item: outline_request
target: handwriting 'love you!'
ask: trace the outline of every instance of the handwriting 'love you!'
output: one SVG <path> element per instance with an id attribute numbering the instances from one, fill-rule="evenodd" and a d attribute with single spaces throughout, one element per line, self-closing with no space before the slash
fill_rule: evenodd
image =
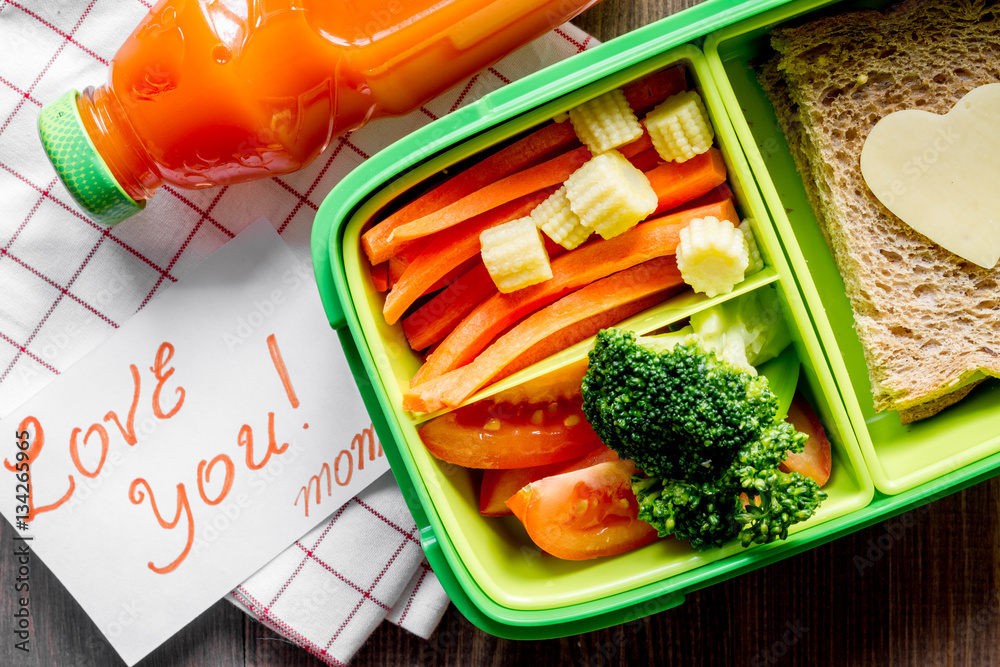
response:
<path id="1" fill-rule="evenodd" d="M 165 341 L 158 346 L 148 373 L 136 364 L 129 364 L 133 386 L 132 401 L 123 417 L 116 409 L 109 409 L 100 422 L 72 428 L 68 434 L 61 433 L 75 470 L 61 485 L 57 479 L 40 479 L 31 471 L 42 455 L 47 441 L 44 426 L 36 416 L 24 416 L 17 429 L 19 436 L 31 444 L 13 460 L 5 458 L 4 467 L 18 476 L 18 511 L 29 523 L 43 513 L 56 511 L 73 498 L 77 486 L 75 473 L 92 480 L 100 475 L 107 461 L 110 448 L 118 438 L 130 448 L 141 444 L 141 433 L 136 430 L 136 413 L 147 401 L 155 420 L 174 420 L 184 413 L 187 396 L 182 380 L 183 375 L 174 364 L 175 346 Z M 278 437 L 274 410 L 266 414 L 266 443 L 248 422 L 240 426 L 231 444 L 212 458 L 199 461 L 187 482 L 177 482 L 175 498 L 169 499 L 174 509 L 165 513 L 160 509 L 167 506 L 162 489 L 158 495 L 144 477 L 135 477 L 128 486 L 127 499 L 134 506 L 148 505 L 153 519 L 166 531 L 178 531 L 186 535 L 183 547 L 175 556 L 158 556 L 148 562 L 149 569 L 158 574 L 167 574 L 177 569 L 190 553 L 196 533 L 192 501 L 216 507 L 230 495 L 237 474 L 262 470 L 288 450 L 290 444 Z M 363 471 L 365 462 L 384 456 L 370 425 L 354 437 L 348 449 L 341 449 L 333 460 L 333 472 L 327 463 L 301 487 L 289 504 L 294 507 L 303 499 L 305 516 L 309 515 L 309 496 L 315 494 L 315 504 L 321 501 L 321 479 L 325 471 L 328 497 L 334 485 L 348 486 L 356 466 Z M 266 340 L 270 357 L 291 407 L 295 410 L 300 404 L 275 336 L 271 333 Z M 90 447 L 99 447 L 99 455 L 88 454 L 89 468 L 80 452 L 91 452 Z M 302 429 L 309 429 L 309 422 L 303 422 Z M 158 553 L 167 551 L 155 545 Z"/>

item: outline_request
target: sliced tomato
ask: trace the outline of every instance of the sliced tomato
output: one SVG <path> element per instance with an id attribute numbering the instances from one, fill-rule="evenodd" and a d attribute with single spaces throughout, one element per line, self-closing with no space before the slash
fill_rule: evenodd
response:
<path id="1" fill-rule="evenodd" d="M 451 463 L 471 468 L 502 469 L 531 467 L 566 461 L 583 456 L 601 444 L 582 412 L 581 398 L 561 399 L 542 404 L 478 402 L 433 419 L 419 428 L 419 434 L 426 447 L 434 456 Z"/>
<path id="2" fill-rule="evenodd" d="M 657 538 L 657 530 L 638 518 L 638 508 L 631 486 L 631 477 L 637 470 L 631 462 L 619 460 L 594 465 L 583 469 L 552 476 L 531 483 L 508 500 L 508 506 L 525 527 L 530 537 L 539 548 L 557 557 L 569 560 L 581 560 L 619 554 L 649 543 Z"/>
<path id="3" fill-rule="evenodd" d="M 512 469 L 493 469 L 484 471 L 481 486 L 480 511 L 483 516 L 504 516 L 512 513 L 505 502 L 527 484 L 549 476 L 586 468 L 598 463 L 618 460 L 617 454 L 605 445 L 601 444 L 583 457 L 564 462 L 532 467 Z"/>
<path id="4" fill-rule="evenodd" d="M 810 405 L 801 395 L 797 393 L 790 406 L 786 420 L 793 424 L 798 431 L 805 433 L 809 436 L 802 453 L 790 453 L 781 466 L 782 470 L 798 472 L 814 479 L 822 486 L 828 481 L 832 468 L 831 446 L 820 420 Z"/>

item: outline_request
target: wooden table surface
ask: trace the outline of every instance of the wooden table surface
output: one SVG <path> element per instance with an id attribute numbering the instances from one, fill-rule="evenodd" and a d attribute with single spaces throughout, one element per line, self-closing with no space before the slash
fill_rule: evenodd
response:
<path id="1" fill-rule="evenodd" d="M 450 607 L 436 633 L 427 642 L 384 622 L 352 660 L 357 667 L 395 665 L 631 665 L 654 664 L 699 665 L 1000 665 L 1000 511 L 1000 481 L 994 479 L 911 512 L 905 519 L 879 524 L 782 562 L 691 594 L 680 607 L 631 624 L 556 640 L 527 642 L 498 639 L 480 631 Z M 110 666 L 123 664 L 98 630 L 56 579 L 37 559 L 32 563 L 30 603 L 34 619 L 32 650 L 27 656 L 13 648 L 13 528 L 0 521 L 0 597 L 0 666 Z M 321 667 L 324 663 L 247 617 L 222 600 L 139 664 L 143 667 L 190 665 L 276 667 Z M 695 3 L 681 0 L 606 0 L 577 19 L 575 23 L 604 41 Z"/>

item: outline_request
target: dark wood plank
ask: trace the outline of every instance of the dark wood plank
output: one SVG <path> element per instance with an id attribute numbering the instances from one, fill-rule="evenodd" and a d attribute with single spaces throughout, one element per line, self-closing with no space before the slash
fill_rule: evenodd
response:
<path id="1" fill-rule="evenodd" d="M 601 41 L 606 41 L 671 14 L 675 13 L 699 3 L 703 0 L 645 0 L 632 2 L 625 0 L 604 0 L 576 18 L 573 23 Z"/>

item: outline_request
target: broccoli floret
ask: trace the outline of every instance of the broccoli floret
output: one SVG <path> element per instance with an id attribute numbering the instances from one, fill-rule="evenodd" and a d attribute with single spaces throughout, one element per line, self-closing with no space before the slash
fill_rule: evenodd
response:
<path id="1" fill-rule="evenodd" d="M 788 422 L 780 421 L 768 432 L 767 436 L 745 452 L 741 452 L 733 473 L 749 502 L 734 517 L 739 530 L 738 536 L 744 547 L 754 543 L 762 544 L 786 538 L 790 526 L 812 516 L 826 495 L 815 480 L 796 472 L 782 472 L 777 468 L 790 452 L 801 452 L 808 436 L 798 432 Z"/>
<path id="2" fill-rule="evenodd" d="M 720 358 L 752 374 L 756 374 L 754 367 L 778 355 L 792 341 L 775 289 L 768 288 L 758 290 L 693 314 L 690 319 L 692 330 L 700 335 L 706 347 L 713 349 Z"/>
<path id="3" fill-rule="evenodd" d="M 693 333 L 698 335 L 705 347 L 715 352 L 717 357 L 753 375 L 758 374 L 755 367 L 775 357 L 790 344 L 791 338 L 776 291 L 771 288 L 764 288 L 718 304 L 690 315 L 690 325 L 673 333 L 643 337 L 643 346 L 660 351 L 669 349 L 686 335 Z"/>
<path id="4" fill-rule="evenodd" d="M 703 346 L 696 336 L 685 337 L 666 351 L 656 351 L 641 344 L 634 333 L 610 328 L 599 333 L 582 386 L 584 412 L 601 440 L 649 475 L 710 480 L 732 465 L 738 452 L 757 439 L 774 420 L 778 403 L 765 378 L 753 376 L 727 363 L 718 361 L 714 353 Z"/>
<path id="5" fill-rule="evenodd" d="M 598 436 L 622 457 L 631 460 L 643 472 L 632 480 L 640 517 L 657 528 L 661 536 L 673 535 L 700 550 L 720 546 L 738 537 L 744 546 L 786 538 L 790 525 L 810 518 L 826 495 L 811 478 L 777 469 L 789 452 L 801 452 L 807 436 L 798 432 L 777 414 L 778 399 L 769 388 L 767 379 L 719 357 L 690 327 L 664 336 L 641 336 L 615 329 L 599 332 L 583 383 L 583 410 Z M 745 339 L 739 332 L 729 339 L 756 341 L 753 345 L 743 345 L 758 362 L 775 355 L 784 346 L 770 338 L 769 330 L 746 325 L 740 332 L 758 332 Z M 739 305 L 729 304 L 728 316 L 741 323 Z M 787 343 L 787 330 L 776 332 Z"/>
<path id="6" fill-rule="evenodd" d="M 698 483 L 654 477 L 634 476 L 632 486 L 638 502 L 638 517 L 657 528 L 660 536 L 672 535 L 679 539 L 688 541 L 695 549 L 702 550 L 723 545 L 732 540 L 737 533 L 735 517 L 744 507 L 736 487 L 714 480 Z"/>
<path id="7" fill-rule="evenodd" d="M 717 478 L 695 483 L 689 480 L 637 475 L 631 484 L 639 505 L 639 518 L 656 527 L 661 537 L 670 535 L 689 542 L 693 548 L 700 550 L 722 546 L 738 536 L 743 546 L 786 538 L 791 525 L 809 518 L 826 496 L 815 481 L 796 472 L 784 473 L 777 468 L 789 451 L 801 451 L 806 437 L 784 422 L 776 422 L 764 437 L 739 454 L 735 463 Z"/>

